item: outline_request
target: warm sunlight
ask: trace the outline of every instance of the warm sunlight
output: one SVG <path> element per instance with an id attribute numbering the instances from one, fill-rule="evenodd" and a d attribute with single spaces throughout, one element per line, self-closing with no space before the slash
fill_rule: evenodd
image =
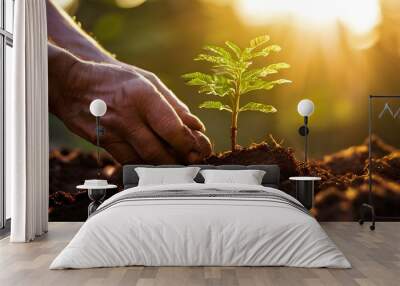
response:
<path id="1" fill-rule="evenodd" d="M 115 0 L 115 3 L 121 8 L 131 8 L 136 7 L 144 3 L 147 0 Z"/>
<path id="2" fill-rule="evenodd" d="M 54 2 L 61 6 L 61 7 L 65 9 L 66 8 L 72 5 L 75 1 L 73 0 L 55 0 Z"/>
<path id="3" fill-rule="evenodd" d="M 288 16 L 299 22 L 314 25 L 330 25 L 338 22 L 346 26 L 352 33 L 359 34 L 364 34 L 369 32 L 380 23 L 381 15 L 379 0 L 340 0 L 332 1 L 310 0 L 237 0 L 235 8 L 239 15 L 248 23 L 254 25 L 260 25 L 268 23 L 283 16 Z"/>

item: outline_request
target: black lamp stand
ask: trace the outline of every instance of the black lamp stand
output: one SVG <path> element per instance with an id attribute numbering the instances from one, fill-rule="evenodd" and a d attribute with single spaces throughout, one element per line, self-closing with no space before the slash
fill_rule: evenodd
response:
<path id="1" fill-rule="evenodd" d="M 101 176 L 100 157 L 100 136 L 103 135 L 104 135 L 104 129 L 100 124 L 100 117 L 98 116 L 96 116 L 96 134 L 97 158 L 97 177 L 100 178 Z"/>
<path id="2" fill-rule="evenodd" d="M 308 158 L 308 136 L 309 132 L 308 123 L 308 116 L 304 116 L 304 125 L 299 128 L 299 134 L 304 137 L 305 142 L 305 148 L 304 152 L 305 152 L 304 156 L 304 160 L 305 164 L 307 164 Z"/>
<path id="3" fill-rule="evenodd" d="M 88 195 L 91 201 L 91 202 L 88 207 L 88 218 L 93 213 L 94 213 L 103 201 L 106 195 L 106 189 L 88 189 Z M 100 136 L 104 134 L 104 129 L 101 127 L 100 122 L 100 117 L 96 115 L 96 138 L 97 160 L 97 178 L 99 179 L 101 178 L 100 153 Z"/>

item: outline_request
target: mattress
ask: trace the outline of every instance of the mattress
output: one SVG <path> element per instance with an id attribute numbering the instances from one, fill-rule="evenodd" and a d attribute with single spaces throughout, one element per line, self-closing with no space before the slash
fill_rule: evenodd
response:
<path id="1" fill-rule="evenodd" d="M 136 187 L 120 192 L 104 202 L 98 209 L 84 224 L 72 240 L 50 265 L 50 269 L 110 267 L 141 265 L 148 266 L 277 266 L 351 268 L 350 264 L 343 254 L 330 239 L 319 224 L 297 200 L 277 189 L 262 186 L 231 184 L 194 184 L 148 186 Z"/>

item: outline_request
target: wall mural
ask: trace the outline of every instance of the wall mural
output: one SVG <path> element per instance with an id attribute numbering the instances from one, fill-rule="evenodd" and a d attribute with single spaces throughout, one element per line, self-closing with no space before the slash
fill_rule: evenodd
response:
<path id="1" fill-rule="evenodd" d="M 291 176 L 308 175 L 322 177 L 316 183 L 315 205 L 312 211 L 319 221 L 351 221 L 359 218 L 359 208 L 368 198 L 368 96 L 372 94 L 383 95 L 400 94 L 400 86 L 397 76 L 400 72 L 400 35 L 397 28 L 400 23 L 400 3 L 386 0 L 350 1 L 333 1 L 319 5 L 317 1 L 305 0 L 300 4 L 274 0 L 197 0 L 187 1 L 165 0 L 105 0 L 101 1 L 47 0 L 49 50 L 50 170 L 49 218 L 54 221 L 82 221 L 86 219 L 89 201 L 87 191 L 75 189 L 86 179 L 97 178 L 96 121 L 89 111 L 91 101 L 98 98 L 107 103 L 107 112 L 101 119 L 102 133 L 99 144 L 103 147 L 100 157 L 100 176 L 120 188 L 108 191 L 107 197 L 122 189 L 121 165 L 129 163 L 170 164 L 278 164 L 281 169 L 281 189 L 291 194 L 295 192 Z M 374 114 L 377 127 L 372 139 L 374 193 L 373 198 L 380 216 L 400 216 L 400 138 L 398 130 L 400 117 L 400 102 L 393 100 L 375 102 Z M 305 120 L 297 111 L 297 104 L 306 97 L 315 103 L 315 111 L 306 121 L 309 132 L 307 139 L 308 161 L 304 162 L 304 139 L 297 130 Z"/>

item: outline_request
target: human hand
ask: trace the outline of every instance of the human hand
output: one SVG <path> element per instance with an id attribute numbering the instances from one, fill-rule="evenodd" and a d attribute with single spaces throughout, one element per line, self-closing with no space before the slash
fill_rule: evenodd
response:
<path id="1" fill-rule="evenodd" d="M 194 115 L 190 111 L 186 104 L 183 103 L 158 77 L 158 76 L 153 73 L 143 69 L 122 62 L 116 61 L 116 64 L 131 71 L 138 73 L 152 83 L 156 88 L 165 98 L 168 102 L 174 109 L 185 125 L 194 130 L 198 130 L 204 132 L 205 128 L 202 122 Z"/>
<path id="2" fill-rule="evenodd" d="M 66 126 L 73 132 L 93 143 L 95 142 L 95 120 L 89 112 L 89 106 L 91 101 L 97 98 L 104 100 L 107 104 L 108 110 L 106 114 L 101 120 L 101 125 L 105 127 L 105 134 L 101 137 L 100 144 L 118 161 L 122 164 L 129 163 L 143 163 L 164 164 L 181 162 L 182 163 L 195 163 L 211 154 L 211 144 L 201 131 L 204 127 L 198 119 L 192 115 L 186 106 L 176 98 L 174 94 L 161 83 L 157 87 L 142 75 L 133 69 L 110 64 L 98 64 L 79 60 L 73 64 L 58 93 L 51 101 L 50 110 L 63 121 Z"/>

